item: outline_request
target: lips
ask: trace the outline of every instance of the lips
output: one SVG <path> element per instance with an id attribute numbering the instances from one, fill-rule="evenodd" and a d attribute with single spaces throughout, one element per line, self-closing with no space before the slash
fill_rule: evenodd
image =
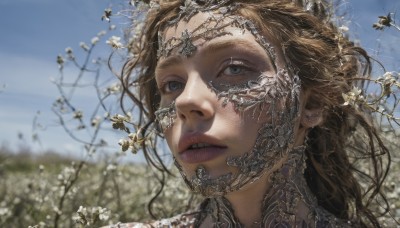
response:
<path id="1" fill-rule="evenodd" d="M 181 161 L 189 164 L 206 162 L 214 159 L 225 153 L 227 147 L 214 138 L 203 134 L 193 134 L 191 135 L 184 135 L 178 143 L 179 153 L 178 155 Z"/>

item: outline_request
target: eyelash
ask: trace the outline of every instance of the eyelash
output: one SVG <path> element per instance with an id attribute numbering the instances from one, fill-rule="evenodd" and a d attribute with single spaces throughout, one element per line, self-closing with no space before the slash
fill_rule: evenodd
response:
<path id="1" fill-rule="evenodd" d="M 162 83 L 160 87 L 158 87 L 158 89 L 161 93 L 162 94 L 170 94 L 182 88 L 183 83 L 176 80 L 169 80 L 171 81 L 166 81 Z M 173 91 L 167 91 L 169 90 L 168 87 L 169 85 L 170 87 L 171 83 L 179 83 L 179 88 L 178 88 Z"/>
<path id="2" fill-rule="evenodd" d="M 230 60 L 229 63 L 225 63 L 223 67 L 220 72 L 219 71 L 218 77 L 220 77 L 224 75 L 230 76 L 230 77 L 234 76 L 245 75 L 246 72 L 254 72 L 254 70 L 243 62 L 244 61 L 234 60 Z M 230 68 L 230 67 L 234 67 L 238 68 L 242 70 L 240 73 L 228 75 L 225 72 L 226 70 Z"/>
<path id="3" fill-rule="evenodd" d="M 217 77 L 221 77 L 225 76 L 229 77 L 240 76 L 246 76 L 246 73 L 251 73 L 256 71 L 250 67 L 243 62 L 244 61 L 236 60 L 230 60 L 225 63 L 224 63 L 221 70 L 219 72 L 217 76 Z M 166 95 L 171 94 L 183 88 L 183 83 L 178 80 L 170 80 L 162 83 L 158 88 L 162 95 Z M 240 69 L 241 71 L 240 73 L 228 75 L 225 71 L 231 67 L 235 67 Z M 173 82 L 176 87 L 178 84 L 174 83 L 179 83 L 179 84 L 179 88 L 173 89 L 172 91 L 169 87 Z"/>

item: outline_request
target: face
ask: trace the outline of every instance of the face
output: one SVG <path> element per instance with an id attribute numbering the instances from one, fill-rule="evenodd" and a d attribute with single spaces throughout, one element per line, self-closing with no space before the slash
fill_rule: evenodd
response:
<path id="1" fill-rule="evenodd" d="M 292 142 L 294 119 L 297 114 L 297 97 L 293 93 L 294 83 L 283 66 L 283 59 L 280 53 L 276 54 L 272 45 L 266 43 L 263 37 L 250 26 L 246 27 L 235 26 L 242 18 L 227 16 L 206 12 L 199 13 L 186 22 L 182 21 L 166 29 L 160 36 L 159 60 L 155 72 L 157 85 L 161 96 L 160 108 L 156 113 L 166 139 L 177 165 L 190 188 L 207 196 L 214 195 L 222 195 L 240 188 L 258 178 L 283 158 L 283 154 Z"/>

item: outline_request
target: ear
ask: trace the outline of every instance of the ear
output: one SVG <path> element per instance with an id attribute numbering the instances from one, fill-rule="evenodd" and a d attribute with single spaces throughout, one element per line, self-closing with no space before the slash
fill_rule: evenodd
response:
<path id="1" fill-rule="evenodd" d="M 323 110 L 322 108 L 318 108 L 310 109 L 305 108 L 302 113 L 301 118 L 301 126 L 307 129 L 310 128 L 312 128 L 321 124 L 322 124 L 323 120 Z"/>

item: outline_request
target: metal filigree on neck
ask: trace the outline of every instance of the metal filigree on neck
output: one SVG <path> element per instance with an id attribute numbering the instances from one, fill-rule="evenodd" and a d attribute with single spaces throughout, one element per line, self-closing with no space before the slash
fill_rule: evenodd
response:
<path id="1" fill-rule="evenodd" d="M 332 227 L 343 227 L 348 228 L 353 227 L 357 224 L 348 220 L 339 219 L 318 205 L 317 200 L 308 187 L 304 174 L 306 163 L 305 146 L 299 146 L 289 151 L 287 161 L 283 164 L 281 168 L 272 173 L 270 180 L 270 189 L 265 193 L 261 209 L 262 215 L 259 221 L 254 223 L 252 227 L 294 227 L 314 227 L 319 228 Z M 244 227 L 236 216 L 232 204 L 223 196 L 206 199 L 199 209 L 195 224 L 199 225 L 204 223 L 207 216 L 212 218 L 212 225 L 215 227 Z"/>

